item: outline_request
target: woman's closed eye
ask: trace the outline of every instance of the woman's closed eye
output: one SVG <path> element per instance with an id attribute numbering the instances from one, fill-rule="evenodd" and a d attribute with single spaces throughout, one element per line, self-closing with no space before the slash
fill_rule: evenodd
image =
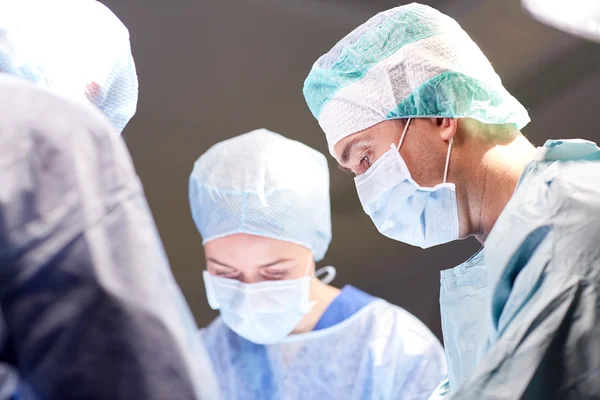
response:
<path id="1" fill-rule="evenodd" d="M 261 274 L 265 279 L 270 280 L 277 280 L 286 279 L 289 273 L 289 269 L 275 268 L 267 268 L 262 271 L 261 270 Z"/>
<path id="2" fill-rule="evenodd" d="M 219 265 L 211 265 L 208 269 L 211 274 L 220 277 L 235 279 L 240 276 L 240 272 L 232 268 L 227 267 Z"/>

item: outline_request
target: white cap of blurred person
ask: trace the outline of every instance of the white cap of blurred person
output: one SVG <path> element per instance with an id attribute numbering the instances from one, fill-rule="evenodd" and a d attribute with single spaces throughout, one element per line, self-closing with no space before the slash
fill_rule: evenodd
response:
<path id="1" fill-rule="evenodd" d="M 285 394 L 286 398 L 356 398 L 360 395 L 366 398 L 395 399 L 400 398 L 427 399 L 446 371 L 442 349 L 437 339 L 419 320 L 404 310 L 350 286 L 340 290 L 330 285 L 332 266 L 315 272 L 315 262 L 323 260 L 331 239 L 331 221 L 329 191 L 329 173 L 325 157 L 314 149 L 275 133 L 261 129 L 217 143 L 196 161 L 189 182 L 189 197 L 193 218 L 203 239 L 206 261 L 204 280 L 209 306 L 220 311 L 220 317 L 200 333 L 214 366 L 222 395 L 226 398 L 274 398 Z M 318 279 L 322 270 L 329 275 L 322 281 Z"/>
<path id="2" fill-rule="evenodd" d="M 138 93 L 138 82 L 130 45 L 129 32 L 120 20 L 103 4 L 94 0 L 0 0 L 0 73 L 7 73 L 47 88 L 59 95 L 90 101 L 104 113 L 119 134 L 136 112 Z"/>
<path id="3" fill-rule="evenodd" d="M 575 398 L 582 394 L 600 393 L 599 381 L 591 378 L 597 369 L 597 341 L 593 339 L 600 328 L 598 297 L 600 258 L 600 161 L 600 149 L 589 141 L 548 141 L 545 146 L 536 150 L 520 131 L 530 121 L 527 111 L 505 88 L 485 55 L 455 20 L 430 7 L 414 3 L 381 12 L 346 36 L 314 64 L 303 86 L 306 102 L 325 133 L 330 151 L 341 167 L 356 175 L 355 182 L 360 201 L 381 234 L 398 241 L 426 248 L 473 236 L 486 245 L 482 252 L 458 267 L 442 272 L 441 291 L 442 326 L 448 360 L 450 388 L 459 399 L 503 398 Z M 484 363 L 478 364 L 488 348 Z"/>

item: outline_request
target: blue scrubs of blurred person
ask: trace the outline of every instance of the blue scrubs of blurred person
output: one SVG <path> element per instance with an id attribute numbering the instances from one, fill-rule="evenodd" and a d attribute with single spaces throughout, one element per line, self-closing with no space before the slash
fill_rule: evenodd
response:
<path id="1" fill-rule="evenodd" d="M 600 231 L 600 148 L 585 140 L 554 140 L 537 149 L 519 132 L 530 120 L 526 110 L 504 87 L 485 55 L 453 19 L 430 7 L 414 3 L 380 13 L 345 37 L 315 63 L 304 84 L 306 102 L 327 136 L 330 151 L 342 167 L 354 173 L 357 191 L 364 209 L 382 235 L 423 249 L 474 235 L 486 247 L 462 265 L 442 272 L 440 304 L 449 375 L 436 394 L 437 398 L 478 399 L 567 399 L 600 398 Z"/>
<path id="2" fill-rule="evenodd" d="M 0 72 L 7 73 L 49 89 L 55 93 L 74 99 L 89 101 L 96 105 L 111 122 L 116 131 L 120 133 L 136 111 L 138 92 L 138 83 L 134 61 L 132 57 L 128 30 L 123 24 L 107 7 L 95 0 L 0 0 Z"/>
<path id="3" fill-rule="evenodd" d="M 194 221 L 203 238 L 206 260 L 204 280 L 209 306 L 220 311 L 220 316 L 199 334 L 210 357 L 222 399 L 427 399 L 446 372 L 443 350 L 436 337 L 414 316 L 402 309 L 351 286 L 339 290 L 327 284 L 333 277 L 335 270 L 330 266 L 315 272 L 315 263 L 323 259 L 331 239 L 331 221 L 329 195 L 329 173 L 325 156 L 302 144 L 266 130 L 257 130 L 216 144 L 196 161 L 189 182 L 189 198 Z M 324 275 L 323 282 L 316 277 Z"/>
<path id="4" fill-rule="evenodd" d="M 198 399 L 203 388 L 211 385 L 210 370 L 202 372 L 203 350 L 197 338 L 195 324 L 172 275 L 139 181 L 123 141 L 98 111 L 80 102 L 70 100 L 5 74 L 0 76 L 0 399 Z"/>

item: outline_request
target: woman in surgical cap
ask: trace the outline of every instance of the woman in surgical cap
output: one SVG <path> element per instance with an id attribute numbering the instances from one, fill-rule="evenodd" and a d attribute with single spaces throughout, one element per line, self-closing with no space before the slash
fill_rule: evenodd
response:
<path id="1" fill-rule="evenodd" d="M 315 271 L 316 263 L 324 258 L 331 239 L 328 166 L 322 154 L 300 143 L 266 130 L 257 130 L 216 144 L 196 161 L 189 182 L 189 197 L 193 218 L 203 239 L 207 267 L 203 274 L 209 305 L 221 315 L 199 334 L 209 354 L 222 399 L 324 399 L 428 399 L 446 372 L 443 350 L 435 336 L 416 318 L 406 311 L 351 286 L 346 286 L 340 290 L 328 284 L 336 273 L 331 266 Z"/>

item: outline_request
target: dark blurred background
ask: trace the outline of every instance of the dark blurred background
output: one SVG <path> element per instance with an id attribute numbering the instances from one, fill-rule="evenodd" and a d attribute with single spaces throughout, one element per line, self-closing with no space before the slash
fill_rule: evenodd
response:
<path id="1" fill-rule="evenodd" d="M 258 128 L 264 127 L 305 143 L 328 155 L 325 138 L 306 106 L 302 94 L 303 82 L 313 62 L 346 34 L 378 12 L 405 3 L 391 0 L 234 0 L 227 1 L 174 0 L 103 0 L 129 28 L 140 82 L 140 96 L 137 114 L 126 129 L 124 135 L 142 181 L 175 275 L 201 327 L 217 315 L 206 304 L 201 273 L 204 264 L 201 241 L 190 215 L 187 196 L 187 181 L 195 159 L 218 141 Z M 530 111 L 532 122 L 523 131 L 535 145 L 542 145 L 547 138 L 584 138 L 600 142 L 600 134 L 594 125 L 600 104 L 600 45 L 589 43 L 540 24 L 524 13 L 518 0 L 422 0 L 456 19 L 487 55 L 506 86 Z M 330 157 L 333 240 L 324 262 L 338 268 L 337 287 L 349 283 L 407 309 L 423 320 L 440 338 L 439 291 L 439 271 L 460 264 L 480 247 L 474 239 L 425 250 L 414 248 L 388 239 L 379 234 L 360 206 L 351 176 L 341 173 Z"/>

